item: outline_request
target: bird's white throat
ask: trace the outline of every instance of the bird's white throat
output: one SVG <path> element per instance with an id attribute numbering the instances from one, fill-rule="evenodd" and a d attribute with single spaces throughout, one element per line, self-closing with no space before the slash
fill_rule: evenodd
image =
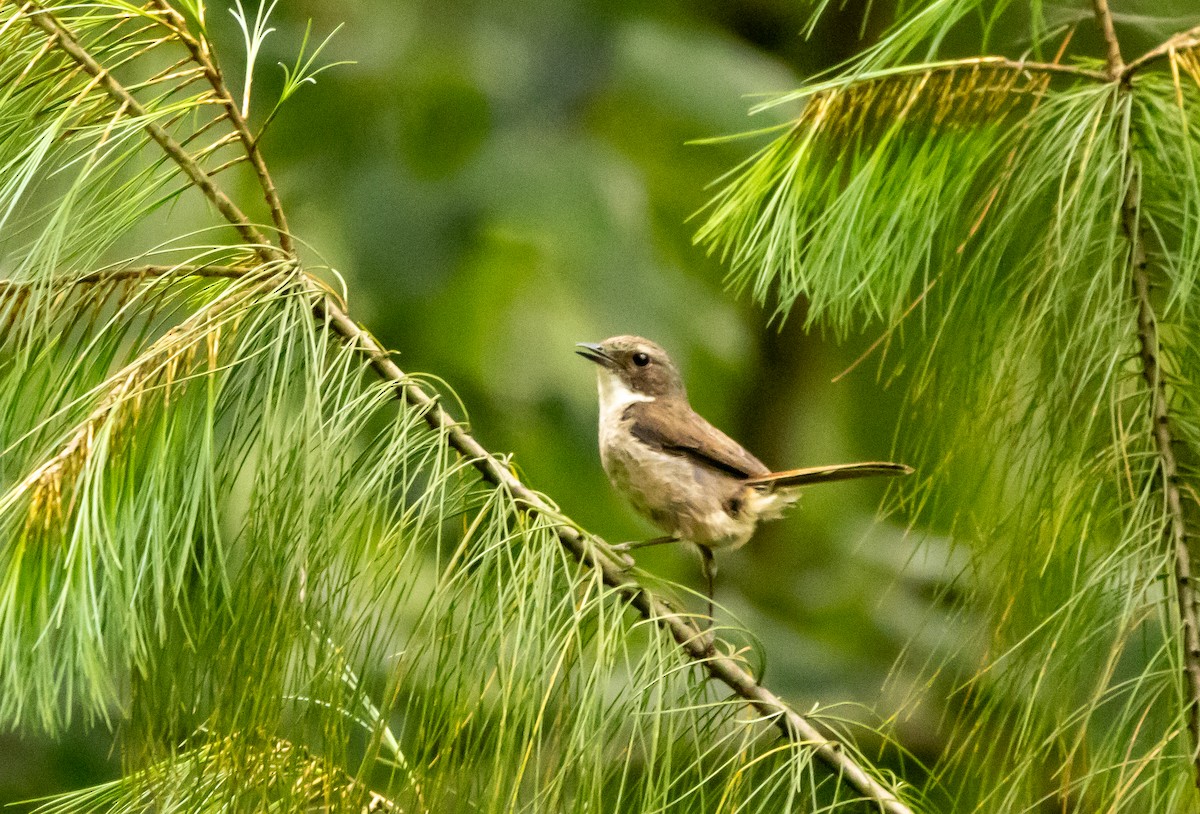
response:
<path id="1" fill-rule="evenodd" d="M 615 427 L 625 409 L 631 404 L 638 402 L 652 402 L 656 398 L 631 390 L 618 375 L 607 369 L 601 367 L 598 371 L 598 385 L 600 422 L 602 426 L 606 424 Z"/>

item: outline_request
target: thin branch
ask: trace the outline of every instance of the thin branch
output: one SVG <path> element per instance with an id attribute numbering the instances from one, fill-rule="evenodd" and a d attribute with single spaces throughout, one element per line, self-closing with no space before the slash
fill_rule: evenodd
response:
<path id="1" fill-rule="evenodd" d="M 942 61 L 910 64 L 812 83 L 793 91 L 776 96 L 752 108 L 753 113 L 796 100 L 817 97 L 823 94 L 851 92 L 863 86 L 902 78 L 915 77 L 924 78 L 955 74 L 959 72 L 987 70 L 1000 72 L 1005 71 L 1048 75 L 1056 74 L 1102 82 L 1110 82 L 1110 77 L 1104 72 L 1073 65 L 1015 60 L 1000 56 L 978 56 Z"/>
<path id="2" fill-rule="evenodd" d="M 1092 0 L 1094 16 L 1106 44 L 1106 63 L 1108 78 L 1113 81 L 1117 81 L 1121 78 L 1124 65 L 1120 51 L 1120 47 L 1115 30 L 1112 15 L 1109 9 L 1107 0 Z"/>
<path id="3" fill-rule="evenodd" d="M 281 248 L 289 255 L 294 254 L 294 246 L 284 211 L 275 186 L 258 147 L 258 142 L 250 131 L 244 114 L 235 102 L 207 45 L 193 36 L 183 15 L 163 0 L 153 0 L 154 5 L 161 10 L 169 21 L 168 26 L 183 42 L 196 62 L 201 66 L 207 79 L 221 101 L 254 169 L 279 236 Z"/>
<path id="4" fill-rule="evenodd" d="M 644 617 L 667 629 L 690 658 L 770 720 L 794 743 L 807 745 L 830 769 L 887 814 L 913 814 L 912 810 L 847 754 L 842 744 L 826 735 L 759 682 L 734 659 L 720 654 L 704 641 L 704 636 L 691 624 L 628 575 L 602 542 L 560 522 L 555 530 L 563 546 L 581 563 L 599 570 L 605 583 L 619 591 Z M 528 509 L 558 520 L 559 514 L 519 480 L 442 409 L 433 398 L 408 379 L 378 342 L 355 322 L 331 296 L 322 283 L 304 273 L 317 304 L 313 312 L 317 320 L 365 356 L 379 375 L 393 384 L 398 398 L 421 410 L 429 426 L 444 433 L 450 446 L 469 460 L 487 482 L 507 490 Z M 268 243 L 240 210 L 167 132 L 149 120 L 144 128 L 261 256 L 269 260 L 295 260 L 290 251 L 280 251 Z M 104 86 L 107 92 L 136 116 L 146 115 L 134 97 L 111 76 L 48 11 L 41 9 L 28 19 L 55 39 L 61 48 Z M 274 188 L 263 164 L 260 179 L 266 195 Z M 225 88 L 223 103 L 232 99 Z"/>
<path id="5" fill-rule="evenodd" d="M 1053 62 L 1049 63 L 1020 60 L 1014 60 L 997 56 L 986 56 L 988 57 L 969 58 L 955 61 L 954 66 L 969 67 L 976 64 L 1037 73 L 1058 74 L 1099 81 L 1108 81 L 1108 76 L 1102 72 L 1078 66 Z"/>
<path id="6" fill-rule="evenodd" d="M 1022 60 L 1017 60 L 995 55 L 962 58 L 928 63 L 917 63 L 869 73 L 855 80 L 865 81 L 896 76 L 930 74 L 960 71 L 964 69 L 985 68 L 1023 72 L 1058 74 L 1100 81 L 1108 81 L 1109 77 L 1104 72 L 1058 62 L 1041 62 Z"/>
<path id="7" fill-rule="evenodd" d="M 965 58 L 938 64 L 938 70 L 955 70 L 960 68 L 980 66 L 1014 70 L 1020 72 L 1056 74 L 1107 82 L 1109 78 L 1105 73 L 1079 66 L 1052 62 L 1041 62 L 1022 60 L 1015 60 L 998 56 L 984 56 Z"/>
<path id="8" fill-rule="evenodd" d="M 1161 44 L 1126 64 L 1123 69 L 1120 78 L 1125 81 L 1144 66 L 1161 58 L 1174 51 L 1186 50 L 1200 46 L 1200 25 L 1174 35 Z"/>
<path id="9" fill-rule="evenodd" d="M 244 155 L 238 155 L 225 162 L 207 171 L 211 177 L 216 177 L 228 169 L 248 161 L 248 158 Z"/>
<path id="10" fill-rule="evenodd" d="M 134 267 L 125 267 L 112 270 L 102 270 L 72 278 L 52 280 L 58 285 L 81 286 L 134 280 L 189 276 L 234 279 L 246 276 L 252 269 L 215 265 L 147 265 Z M 16 281 L 0 279 L 0 298 L 26 291 L 36 285 L 42 284 L 46 281 Z"/>
<path id="11" fill-rule="evenodd" d="M 1163 374 L 1158 360 L 1159 340 L 1156 317 L 1151 300 L 1148 261 L 1139 228 L 1139 202 L 1140 172 L 1133 166 L 1122 208 L 1122 227 L 1130 246 L 1130 266 L 1134 293 L 1137 303 L 1137 324 L 1143 377 L 1150 391 L 1150 415 L 1168 518 L 1163 530 L 1164 540 L 1174 556 L 1177 608 L 1182 635 L 1186 705 L 1191 738 L 1194 783 L 1200 789 L 1200 620 L 1197 615 L 1196 592 L 1191 571 L 1191 554 L 1187 541 L 1189 534 L 1185 520 L 1178 480 L 1178 466 L 1173 447 L 1175 442 L 1171 428 Z"/>
<path id="12" fill-rule="evenodd" d="M 556 525 L 556 532 L 563 546 L 582 564 L 599 570 L 605 584 L 617 590 L 645 618 L 665 628 L 693 661 L 772 721 L 791 741 L 809 746 L 826 765 L 887 814 L 912 814 L 912 810 L 895 796 L 892 790 L 878 782 L 844 751 L 842 744 L 832 739 L 760 683 L 736 661 L 707 646 L 703 635 L 689 622 L 628 575 L 604 543 L 568 525 Z M 459 425 L 432 398 L 406 376 L 370 333 L 361 328 L 340 306 L 328 299 L 314 309 L 314 313 L 348 344 L 368 357 L 377 374 L 394 385 L 397 397 L 420 411 L 431 428 L 444 433 L 450 446 L 472 463 L 486 481 L 507 491 L 529 510 L 551 517 L 559 516 L 539 495 L 524 485 L 511 471 Z"/>

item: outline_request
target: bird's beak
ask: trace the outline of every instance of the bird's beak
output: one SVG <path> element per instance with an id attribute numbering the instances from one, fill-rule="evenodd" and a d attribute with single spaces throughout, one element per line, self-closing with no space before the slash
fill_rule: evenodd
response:
<path id="1" fill-rule="evenodd" d="M 581 356 L 605 367 L 613 367 L 614 363 L 612 359 L 605 353 L 601 345 L 593 343 L 577 343 L 577 348 L 576 353 Z"/>

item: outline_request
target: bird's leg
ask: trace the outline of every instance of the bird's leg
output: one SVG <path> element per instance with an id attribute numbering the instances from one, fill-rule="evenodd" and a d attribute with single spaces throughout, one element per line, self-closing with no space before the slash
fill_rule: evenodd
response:
<path id="1" fill-rule="evenodd" d="M 667 535 L 643 541 L 624 542 L 610 545 L 611 549 L 615 551 L 622 560 L 626 569 L 632 568 L 635 564 L 634 560 L 627 552 L 637 549 L 658 545 L 670 543 L 679 542 L 679 538 L 672 535 Z"/>
<path id="2" fill-rule="evenodd" d="M 714 642 L 714 635 L 712 629 L 714 622 L 714 605 L 715 579 L 717 572 L 717 567 L 713 551 L 708 547 L 702 545 L 698 546 L 701 556 L 703 572 L 705 576 L 708 602 L 707 611 L 707 622 L 702 637 L 707 652 L 712 653 Z"/>
<path id="3" fill-rule="evenodd" d="M 703 572 L 706 580 L 708 604 L 707 608 L 709 628 L 712 624 L 714 615 L 714 599 L 715 579 L 717 572 L 717 567 L 714 555 L 711 549 L 705 546 L 698 546 L 701 554 Z"/>

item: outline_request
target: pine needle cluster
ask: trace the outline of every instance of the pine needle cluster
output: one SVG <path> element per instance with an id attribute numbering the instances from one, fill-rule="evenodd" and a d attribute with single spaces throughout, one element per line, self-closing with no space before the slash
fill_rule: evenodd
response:
<path id="1" fill-rule="evenodd" d="M 1130 62 L 1123 61 L 1114 17 L 1104 0 L 1078 4 L 1094 21 L 1107 53 L 1092 56 L 1069 49 L 1072 31 L 1050 32 L 1040 6 L 962 1 L 915 8 L 879 44 L 832 75 L 770 103 L 802 105 L 793 125 L 729 176 L 713 202 L 697 238 L 732 264 L 731 281 L 786 316 L 803 298 L 810 322 L 842 335 L 870 324 L 885 325 L 879 366 L 907 384 L 909 424 L 898 434 L 898 453 L 921 472 L 920 483 L 896 501 L 915 523 L 948 530 L 970 563 L 951 586 L 972 639 L 943 642 L 943 656 L 925 669 L 958 708 L 935 783 L 952 811 L 1191 811 L 1197 806 L 1200 738 L 1200 644 L 1192 576 L 1200 514 L 1197 284 L 1200 132 L 1199 29 L 1184 31 Z M 1055 32 L 1054 57 L 1033 61 L 1021 55 L 939 60 L 943 40 L 971 14 L 983 23 L 982 36 L 1019 10 L 1038 49 Z"/>

